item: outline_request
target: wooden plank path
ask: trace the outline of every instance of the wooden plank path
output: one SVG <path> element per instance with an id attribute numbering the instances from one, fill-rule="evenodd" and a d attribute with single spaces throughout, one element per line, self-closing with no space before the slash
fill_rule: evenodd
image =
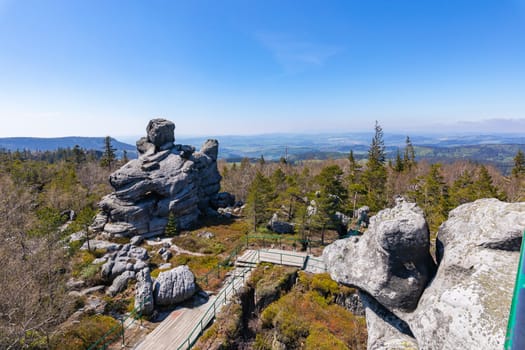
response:
<path id="1" fill-rule="evenodd" d="M 236 268 L 224 282 L 224 286 L 218 294 L 210 296 L 207 302 L 194 308 L 184 307 L 179 308 L 171 312 L 169 316 L 164 320 L 149 334 L 145 337 L 143 341 L 133 348 L 137 350 L 165 350 L 189 349 L 215 317 L 215 314 L 220 311 L 223 306 L 228 303 L 240 288 L 244 286 L 245 279 L 249 277 L 250 268 Z"/>
<path id="2" fill-rule="evenodd" d="M 223 288 L 215 295 L 210 296 L 207 302 L 194 308 L 182 307 L 175 310 L 150 333 L 145 337 L 143 341 L 134 347 L 135 350 L 174 350 L 189 349 L 212 321 L 223 306 L 229 302 L 239 289 L 243 287 L 253 267 L 262 262 L 298 267 L 308 272 L 317 273 L 325 272 L 326 268 L 321 258 L 306 255 L 308 253 L 273 249 L 262 249 L 260 250 L 247 250 L 236 259 L 236 267 L 225 280 Z"/>

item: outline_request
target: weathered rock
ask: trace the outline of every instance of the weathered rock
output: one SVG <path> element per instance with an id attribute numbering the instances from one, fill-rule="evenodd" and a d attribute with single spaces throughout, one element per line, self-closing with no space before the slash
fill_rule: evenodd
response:
<path id="1" fill-rule="evenodd" d="M 419 350 L 418 345 L 411 332 L 407 324 L 381 305 L 371 297 L 365 293 L 358 293 L 365 309 L 368 337 L 367 346 L 367 350 Z"/>
<path id="2" fill-rule="evenodd" d="M 171 270 L 160 273 L 153 286 L 153 296 L 154 294 L 155 305 L 164 306 L 174 305 L 182 302 L 192 297 L 196 291 L 195 279 L 193 274 L 186 265 L 182 265 Z"/>
<path id="3" fill-rule="evenodd" d="M 227 192 L 220 192 L 222 193 L 218 193 L 212 197 L 211 201 L 210 205 L 211 204 L 212 208 L 216 209 L 220 208 L 233 207 L 235 203 L 235 196 Z"/>
<path id="4" fill-rule="evenodd" d="M 429 252 L 430 241 L 428 228 L 421 209 L 414 204 L 399 200 L 394 208 L 381 211 L 376 216 L 372 217 L 370 227 L 363 237 L 353 237 L 337 241 L 325 248 L 323 255 L 324 260 L 333 279 L 343 284 L 356 287 L 368 293 L 383 305 L 392 311 L 399 309 L 406 312 L 414 310 L 423 291 L 430 279 L 435 275 L 435 265 Z"/>
<path id="5" fill-rule="evenodd" d="M 271 231 L 281 234 L 294 233 L 294 224 L 282 221 L 279 221 L 278 218 L 277 214 L 274 214 L 270 220 L 267 226 Z"/>
<path id="6" fill-rule="evenodd" d="M 149 269 L 144 269 L 137 273 L 136 278 L 137 280 L 135 296 L 135 307 L 138 313 L 147 316 L 152 314 L 154 310 L 153 288 L 153 284 L 150 273 Z"/>
<path id="7" fill-rule="evenodd" d="M 116 243 L 110 242 L 103 240 L 97 240 L 91 239 L 88 244 L 88 240 L 81 246 L 80 250 L 88 250 L 88 246 L 89 245 L 90 250 L 94 251 L 95 250 L 100 250 L 115 251 L 121 249 L 122 245 Z"/>
<path id="8" fill-rule="evenodd" d="M 197 236 L 203 238 L 210 239 L 216 236 L 211 232 L 206 231 L 202 231 L 198 233 Z"/>
<path id="9" fill-rule="evenodd" d="M 126 271 L 121 274 L 115 278 L 112 284 L 108 289 L 106 293 L 111 296 L 114 296 L 119 293 L 126 289 L 129 281 L 133 280 L 135 277 L 135 273 L 132 271 Z"/>
<path id="10" fill-rule="evenodd" d="M 448 220 L 441 226 L 438 233 L 437 256 L 440 263 L 437 275 L 421 297 L 417 310 L 406 318 L 419 344 L 425 349 L 499 349 L 503 348 L 507 323 L 517 267 L 523 230 L 525 226 L 525 203 L 506 203 L 493 199 L 482 199 L 459 207 L 450 212 Z"/>
<path id="11" fill-rule="evenodd" d="M 86 238 L 86 232 L 84 231 L 79 231 L 70 235 L 69 241 L 71 242 L 80 241 Z"/>
<path id="12" fill-rule="evenodd" d="M 131 238 L 130 243 L 132 245 L 137 246 L 141 245 L 144 241 L 144 237 L 140 236 L 135 236 Z"/>
<path id="13" fill-rule="evenodd" d="M 172 257 L 173 255 L 170 250 L 166 251 L 162 254 L 162 259 L 166 262 L 170 260 Z"/>
<path id="14" fill-rule="evenodd" d="M 77 280 L 73 278 L 71 278 L 66 282 L 66 286 L 68 290 L 74 291 L 78 291 L 82 289 L 85 285 L 85 281 L 81 280 Z"/>
<path id="15" fill-rule="evenodd" d="M 178 229 L 186 229 L 192 226 L 201 214 L 205 214 L 219 190 L 221 177 L 217 169 L 218 141 L 209 139 L 197 153 L 193 146 L 174 145 L 174 123 L 163 119 L 153 119 L 147 126 L 147 138 L 143 138 L 136 143 L 140 154 L 139 158 L 129 162 L 110 176 L 110 183 L 116 191 L 103 198 L 99 205 L 101 212 L 92 226 L 95 231 L 104 233 L 109 236 L 120 236 L 124 237 L 138 235 L 149 237 L 162 234 L 167 223 L 169 214 L 173 212 Z"/>
<path id="16" fill-rule="evenodd" d="M 174 135 L 175 125 L 170 121 L 160 118 L 155 119 L 151 119 L 146 128 L 147 134 L 147 140 L 158 148 L 165 145 L 171 143 L 172 145 L 175 140 Z"/>

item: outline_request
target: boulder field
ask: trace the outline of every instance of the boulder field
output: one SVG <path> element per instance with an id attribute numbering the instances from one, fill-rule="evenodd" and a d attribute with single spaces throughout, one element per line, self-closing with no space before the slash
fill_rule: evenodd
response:
<path id="1" fill-rule="evenodd" d="M 369 336 L 367 349 L 451 349 L 469 349 L 490 350 L 503 348 L 525 221 L 525 203 L 505 203 L 495 199 L 483 199 L 462 205 L 450 212 L 448 219 L 439 229 L 436 244 L 436 263 L 429 253 L 430 243 L 428 228 L 422 210 L 414 204 L 399 198 L 394 208 L 384 210 L 371 218 L 369 228 L 364 235 L 337 241 L 325 248 L 323 256 L 332 278 L 339 283 L 358 288 L 365 308 Z"/>

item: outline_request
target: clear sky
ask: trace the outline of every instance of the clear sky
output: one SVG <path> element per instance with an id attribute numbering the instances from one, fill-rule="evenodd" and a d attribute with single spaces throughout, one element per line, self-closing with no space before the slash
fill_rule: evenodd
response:
<path id="1" fill-rule="evenodd" d="M 504 131 L 525 132 L 525 0 L 348 0 L 340 1 L 276 0 L 144 1 L 122 0 L 0 0 L 0 136 L 126 136 L 142 134 L 149 119 L 160 115 L 176 122 L 177 134 L 192 135 L 253 134 L 280 132 L 372 131 L 375 119 L 379 120 L 385 131 Z"/>

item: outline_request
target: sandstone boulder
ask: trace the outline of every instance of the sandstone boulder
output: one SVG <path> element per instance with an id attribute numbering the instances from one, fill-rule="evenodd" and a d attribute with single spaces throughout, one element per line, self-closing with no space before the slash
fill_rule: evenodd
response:
<path id="1" fill-rule="evenodd" d="M 437 242 L 439 267 L 436 277 L 422 295 L 417 310 L 412 314 L 405 317 L 422 349 L 502 349 L 504 343 L 507 323 L 519 257 L 519 253 L 525 221 L 525 203 L 506 203 L 493 199 L 484 199 L 465 204 L 451 211 L 448 219 L 439 229 Z"/>
<path id="2" fill-rule="evenodd" d="M 361 237 L 353 237 L 337 241 L 326 247 L 323 253 L 324 260 L 333 279 L 340 283 L 358 288 L 368 293 L 384 306 L 393 311 L 398 309 L 406 312 L 415 310 L 420 296 L 435 272 L 435 264 L 429 252 L 430 241 L 428 228 L 421 209 L 414 204 L 399 199 L 395 207 L 391 209 L 386 209 L 371 218 L 370 229 Z"/>
<path id="3" fill-rule="evenodd" d="M 140 155 L 138 159 L 132 160 L 110 175 L 110 183 L 116 191 L 103 198 L 99 204 L 101 211 L 93 222 L 92 229 L 97 232 L 101 232 L 108 236 L 131 237 L 137 235 L 148 237 L 162 234 L 167 223 L 169 214 L 173 213 L 178 228 L 186 229 L 192 226 L 200 216 L 207 212 L 219 190 L 221 177 L 217 169 L 218 144 L 217 140 L 208 140 L 197 153 L 193 146 L 174 145 L 174 123 L 163 119 L 154 119 L 147 126 L 147 136 L 136 143 Z"/>
<path id="4" fill-rule="evenodd" d="M 192 297 L 196 291 L 195 279 L 193 274 L 186 265 L 182 265 L 171 270 L 160 273 L 153 285 L 153 293 L 155 305 L 162 306 L 171 306 L 182 302 Z"/>
<path id="5" fill-rule="evenodd" d="M 137 273 L 136 277 L 137 281 L 135 295 L 135 302 L 134 306 L 139 314 L 147 316 L 152 314 L 154 310 L 153 288 L 153 284 L 150 273 L 149 269 L 144 269 Z"/>
<path id="6" fill-rule="evenodd" d="M 367 350 L 419 350 L 417 341 L 414 338 L 410 329 L 407 324 L 381 305 L 371 297 L 365 293 L 358 293 L 365 309 L 368 337 L 367 346 Z"/>

